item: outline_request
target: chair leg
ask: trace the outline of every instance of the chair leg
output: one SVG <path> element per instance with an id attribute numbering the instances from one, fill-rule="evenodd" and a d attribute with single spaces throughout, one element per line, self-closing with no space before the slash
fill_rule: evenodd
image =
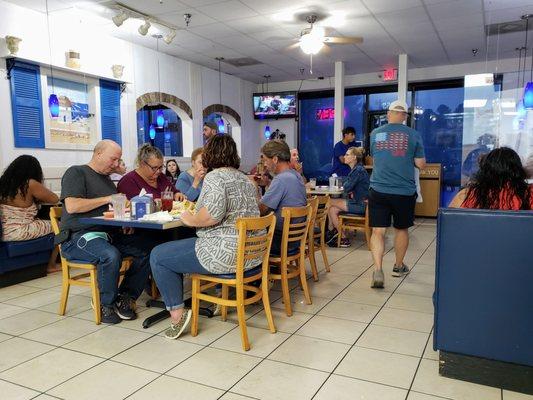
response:
<path id="1" fill-rule="evenodd" d="M 269 280 L 267 275 L 265 274 L 262 278 L 261 288 L 262 292 L 262 299 L 266 317 L 269 325 L 270 333 L 276 333 L 276 329 L 274 324 L 273 317 L 270 304 L 269 295 Z"/>
<path id="2" fill-rule="evenodd" d="M 192 277 L 192 289 L 191 287 L 192 295 L 192 311 L 191 332 L 191 336 L 195 337 L 198 333 L 198 329 L 199 307 L 199 301 L 198 296 L 200 292 L 200 279 L 196 277 Z"/>
<path id="3" fill-rule="evenodd" d="M 316 283 L 319 279 L 318 274 L 316 263 L 315 255 L 314 238 L 310 238 L 309 243 L 308 249 L 309 253 L 309 257 L 313 279 Z"/>
<path id="4" fill-rule="evenodd" d="M 222 298 L 225 300 L 227 300 L 229 296 L 229 286 L 224 284 L 222 286 Z M 221 308 L 221 317 L 222 321 L 226 321 L 227 319 L 228 306 L 222 305 Z"/>
<path id="5" fill-rule="evenodd" d="M 304 295 L 306 299 L 306 303 L 310 305 L 312 302 L 309 290 L 307 283 L 305 268 L 304 258 L 300 257 L 298 261 L 298 269 L 299 267 L 301 285 Z"/>
<path id="6" fill-rule="evenodd" d="M 95 323 L 98 325 L 101 323 L 101 315 L 100 298 L 98 284 L 97 275 L 97 271 L 98 270 L 94 269 L 90 271 L 91 288 L 94 312 Z"/>
<path id="7" fill-rule="evenodd" d="M 237 293 L 236 295 L 237 299 L 237 309 L 238 319 L 241 335 L 242 346 L 244 351 L 248 351 L 250 348 L 247 332 L 246 322 L 245 318 L 244 297 L 244 289 L 242 285 L 237 285 L 236 289 Z"/>
<path id="8" fill-rule="evenodd" d="M 337 239 L 337 248 L 340 248 L 340 244 L 342 239 L 343 231 L 343 226 L 342 217 L 340 217 L 339 220 L 338 234 Z"/>
<path id="9" fill-rule="evenodd" d="M 365 227 L 365 236 L 368 249 L 369 251 L 370 249 L 370 244 L 371 232 L 371 228 L 366 226 Z"/>
<path id="10" fill-rule="evenodd" d="M 322 254 L 323 259 L 326 271 L 329 272 L 331 272 L 330 266 L 328 261 L 326 251 L 325 242 L 322 237 L 320 249 Z"/>
<path id="11" fill-rule="evenodd" d="M 69 279 L 68 267 L 64 267 L 63 270 L 62 289 L 60 301 L 60 305 L 58 314 L 60 315 L 64 315 L 66 311 L 66 309 L 68 298 L 70 286 Z"/>
<path id="12" fill-rule="evenodd" d="M 281 280 L 283 299 L 285 309 L 287 317 L 288 316 L 292 316 L 292 310 L 290 296 L 289 291 L 289 287 L 287 275 L 287 266 L 286 262 L 280 265 L 281 271 Z"/>

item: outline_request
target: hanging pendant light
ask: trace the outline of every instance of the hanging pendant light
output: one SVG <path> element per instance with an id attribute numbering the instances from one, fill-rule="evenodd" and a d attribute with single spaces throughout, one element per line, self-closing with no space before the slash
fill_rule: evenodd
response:
<path id="1" fill-rule="evenodd" d="M 221 116 L 217 123 L 217 127 L 218 133 L 224 134 L 225 132 L 225 125 L 224 121 Z"/>
<path id="2" fill-rule="evenodd" d="M 267 124 L 265 127 L 264 134 L 265 138 L 268 140 L 270 139 L 271 133 L 270 128 Z"/>
<path id="3" fill-rule="evenodd" d="M 56 119 L 59 115 L 59 100 L 57 96 L 57 95 L 52 93 L 49 97 L 48 102 L 51 117 Z"/>
<path id="4" fill-rule="evenodd" d="M 149 136 L 151 140 L 154 140 L 156 135 L 155 127 L 152 125 L 150 125 L 149 132 Z"/>
<path id="5" fill-rule="evenodd" d="M 47 25 L 48 31 L 49 48 L 50 56 L 50 69 L 52 84 L 52 92 L 49 96 L 48 103 L 51 118 L 57 118 L 59 115 L 59 101 L 58 97 L 55 93 L 53 71 L 52 60 L 51 39 L 50 28 L 49 15 L 48 4 L 48 0 L 46 0 Z"/>
<path id="6" fill-rule="evenodd" d="M 523 98 L 524 108 L 528 110 L 533 110 L 533 47 L 532 50 L 532 55 L 530 76 L 530 80 L 526 85 L 525 83 Z M 529 18 L 533 18 L 533 14 L 525 14 L 520 18 L 526 21 L 524 52 L 524 61 L 523 82 L 525 82 L 526 64 L 527 55 L 528 47 L 527 49 L 528 40 Z M 519 72 L 519 78 L 520 76 L 520 70 Z"/>
<path id="7" fill-rule="evenodd" d="M 159 109 L 157 112 L 156 122 L 158 127 L 159 128 L 163 128 L 165 123 L 164 115 L 163 110 Z"/>

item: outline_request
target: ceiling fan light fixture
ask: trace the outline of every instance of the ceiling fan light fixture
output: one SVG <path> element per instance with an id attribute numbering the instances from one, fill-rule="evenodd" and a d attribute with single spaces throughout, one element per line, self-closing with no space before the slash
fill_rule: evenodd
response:
<path id="1" fill-rule="evenodd" d="M 309 33 L 311 34 L 306 34 L 300 37 L 300 47 L 302 51 L 306 54 L 315 55 L 321 50 L 324 45 L 322 37 Z"/>

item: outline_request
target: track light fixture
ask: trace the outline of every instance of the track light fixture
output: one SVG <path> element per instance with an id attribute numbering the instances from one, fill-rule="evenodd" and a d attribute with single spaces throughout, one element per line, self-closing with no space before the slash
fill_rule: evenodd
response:
<path id="1" fill-rule="evenodd" d="M 120 27 L 129 17 L 129 16 L 125 11 L 121 11 L 119 14 L 115 15 L 112 19 L 114 23 L 117 27 Z"/>
<path id="2" fill-rule="evenodd" d="M 169 33 L 163 37 L 163 39 L 166 44 L 170 44 L 174 39 L 176 35 L 176 30 L 172 29 L 174 30 L 169 31 Z"/>
<path id="3" fill-rule="evenodd" d="M 138 29 L 139 34 L 143 35 L 141 36 L 146 36 L 150 27 L 151 27 L 151 23 L 147 20 L 145 20 L 144 24 L 141 25 Z"/>

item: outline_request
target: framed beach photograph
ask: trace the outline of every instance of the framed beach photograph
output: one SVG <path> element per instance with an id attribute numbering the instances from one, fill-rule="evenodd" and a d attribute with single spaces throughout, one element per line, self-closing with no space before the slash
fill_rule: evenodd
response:
<path id="1" fill-rule="evenodd" d="M 54 70 L 53 77 L 49 70 L 41 69 L 41 82 L 43 97 L 45 144 L 46 148 L 53 149 L 91 150 L 101 138 L 100 105 L 98 80 Z M 48 98 L 53 92 L 57 95 L 59 102 L 59 117 L 51 118 L 48 105 Z"/>

